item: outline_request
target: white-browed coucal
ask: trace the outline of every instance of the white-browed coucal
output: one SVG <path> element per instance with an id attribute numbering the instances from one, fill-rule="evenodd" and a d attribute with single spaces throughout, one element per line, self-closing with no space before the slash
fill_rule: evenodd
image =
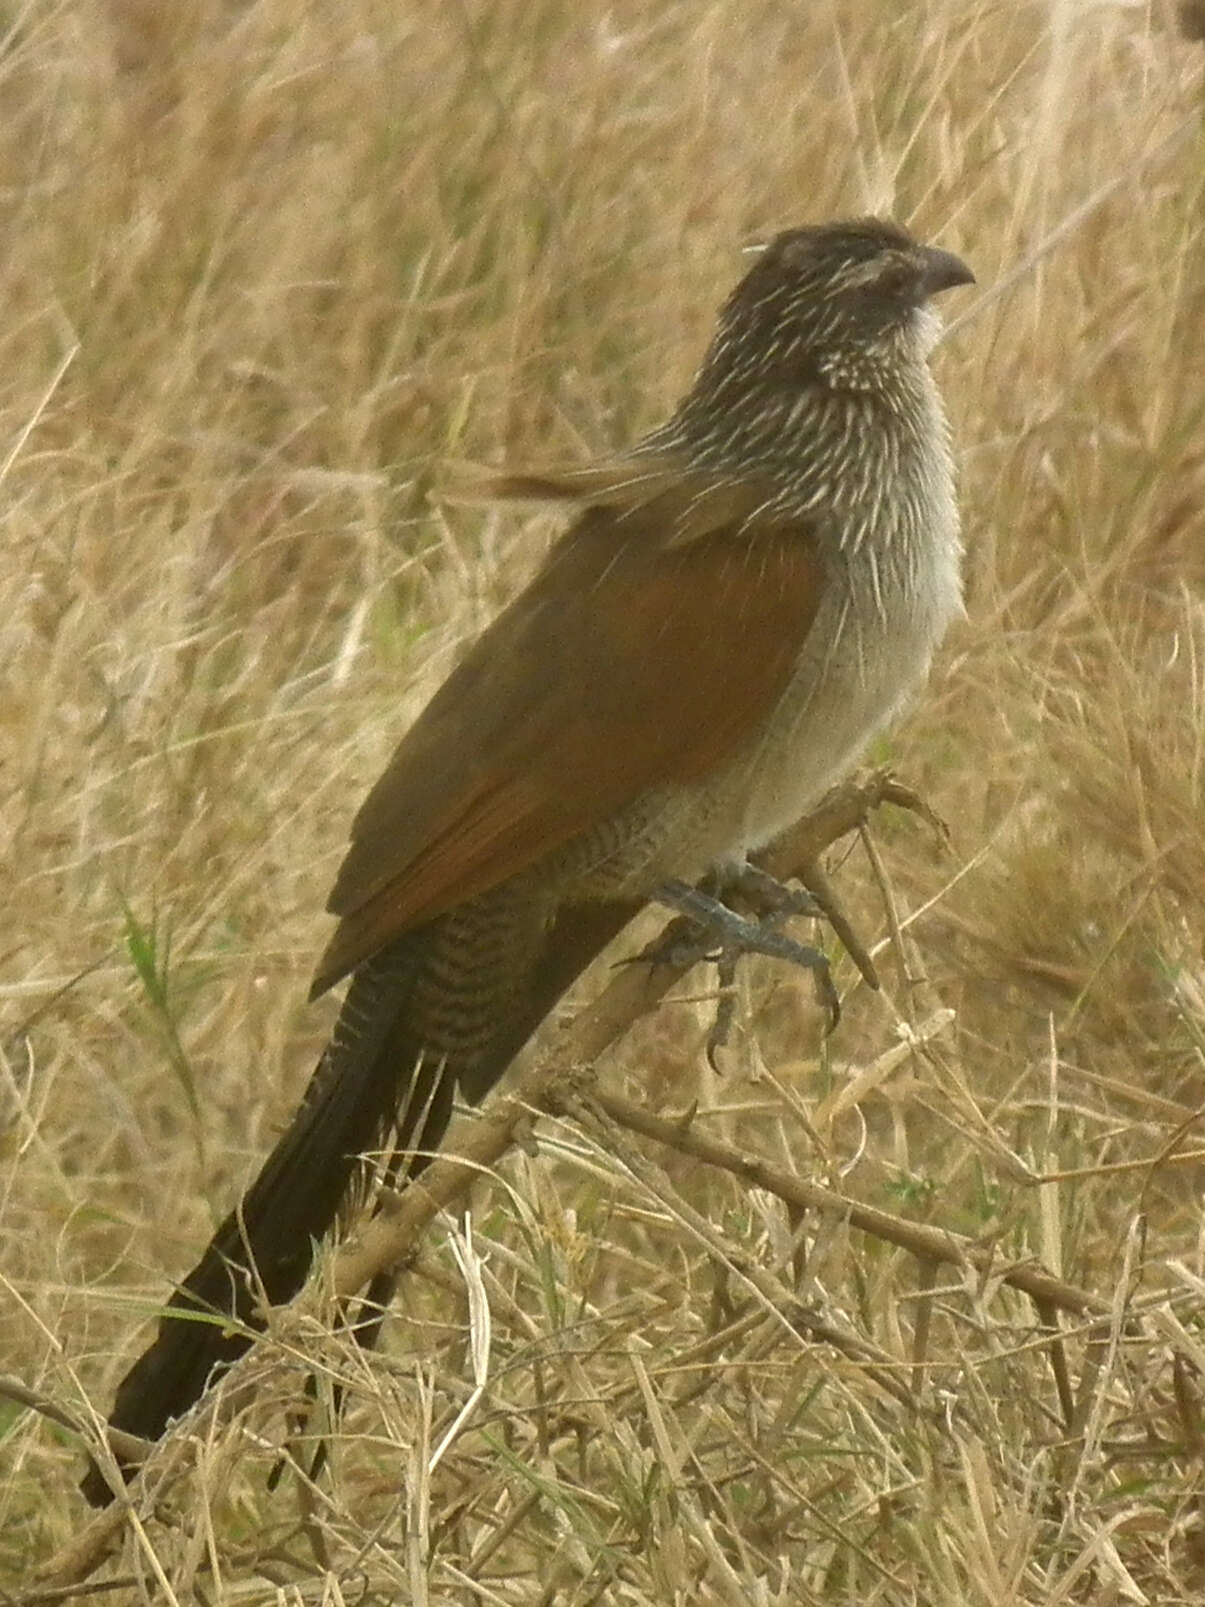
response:
<path id="1" fill-rule="evenodd" d="M 792 230 L 769 242 L 729 297 L 694 383 L 669 421 L 626 453 L 583 468 L 497 473 L 485 489 L 496 498 L 564 504 L 575 515 L 531 582 L 479 637 L 405 736 L 357 815 L 329 905 L 339 924 L 317 968 L 314 995 L 351 977 L 337 1023 L 293 1121 L 160 1319 L 156 1336 L 119 1385 L 112 1425 L 152 1439 L 199 1398 L 215 1370 L 247 1348 L 248 1337 L 183 1315 L 204 1310 L 256 1326 L 262 1290 L 272 1304 L 292 1298 L 353 1185 L 363 1153 L 392 1143 L 413 1177 L 443 1137 L 455 1092 L 479 1101 L 586 964 L 658 890 L 735 866 L 806 812 L 924 677 L 935 645 L 960 606 L 960 534 L 945 416 L 926 361 L 938 327 L 930 298 L 973 277 L 963 262 L 885 221 L 867 219 Z M 112 1495 L 96 1467 L 84 1486 L 95 1502 Z"/>

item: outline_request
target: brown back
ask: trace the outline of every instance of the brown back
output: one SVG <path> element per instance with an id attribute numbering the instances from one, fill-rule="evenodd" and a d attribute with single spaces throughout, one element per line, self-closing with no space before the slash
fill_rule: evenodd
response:
<path id="1" fill-rule="evenodd" d="M 573 837 L 592 829 L 653 786 L 694 781 L 720 769 L 768 714 L 786 685 L 816 611 L 823 576 L 806 527 L 768 516 L 760 487 L 684 473 L 642 473 L 636 493 L 631 461 L 608 470 L 615 506 L 608 505 L 604 470 L 505 477 L 495 488 L 510 496 L 581 497 L 584 473 L 592 474 L 587 494 L 597 498 L 559 542 L 534 580 L 485 631 L 410 729 L 360 811 L 328 907 L 342 920 L 319 966 L 313 991 L 322 991 L 398 935 L 521 872 Z"/>

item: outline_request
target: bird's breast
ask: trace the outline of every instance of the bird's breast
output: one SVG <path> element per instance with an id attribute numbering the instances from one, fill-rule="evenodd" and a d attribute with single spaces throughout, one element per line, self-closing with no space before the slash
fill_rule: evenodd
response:
<path id="1" fill-rule="evenodd" d="M 881 500 L 871 495 L 840 511 L 824 549 L 827 555 L 823 596 L 786 687 L 776 703 L 719 771 L 699 781 L 653 788 L 566 852 L 562 862 L 577 893 L 587 896 L 644 896 L 667 877 L 693 881 L 718 865 L 740 861 L 795 823 L 857 762 L 869 742 L 923 681 L 940 636 L 961 609 L 960 542 L 951 466 L 940 426 L 929 435 L 936 448 L 909 461 L 899 452 L 881 479 L 889 493 Z"/>
<path id="2" fill-rule="evenodd" d="M 938 471 L 897 501 L 893 514 L 858 536 L 856 529 L 831 564 L 825 599 L 804 645 L 791 682 L 744 759 L 743 806 L 737 854 L 760 848 L 792 824 L 858 761 L 871 739 L 911 697 L 926 677 L 934 650 L 952 619 L 961 612 L 960 541 L 950 474 Z"/>

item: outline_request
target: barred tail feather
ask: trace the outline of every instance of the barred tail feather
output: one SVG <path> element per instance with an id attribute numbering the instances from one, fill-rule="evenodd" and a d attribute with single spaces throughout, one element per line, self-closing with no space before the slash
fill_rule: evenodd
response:
<path id="1" fill-rule="evenodd" d="M 548 926 L 538 907 L 500 925 L 497 898 L 488 894 L 396 940 L 354 972 L 329 1045 L 317 1065 L 297 1114 L 237 1207 L 225 1219 L 201 1259 L 170 1298 L 151 1344 L 120 1381 L 110 1419 L 112 1427 L 151 1440 L 198 1401 L 215 1373 L 246 1351 L 263 1322 L 261 1308 L 291 1300 L 308 1276 L 315 1247 L 356 1197 L 364 1153 L 388 1144 L 396 1152 L 388 1174 L 406 1181 L 421 1172 L 447 1131 L 457 1085 L 473 1103 L 485 1096 L 565 989 L 635 912 L 635 906 L 601 905 L 561 910 Z M 371 1343 L 378 1325 L 370 1313 L 387 1303 L 394 1279 L 382 1274 L 353 1324 L 362 1342 Z M 81 1486 L 92 1505 L 106 1505 L 114 1494 L 99 1467 L 92 1465 Z"/>
<path id="2" fill-rule="evenodd" d="M 420 932 L 393 945 L 357 972 L 349 987 L 332 1039 L 315 1069 L 298 1112 L 237 1207 L 226 1217 L 200 1260 L 176 1290 L 159 1321 L 156 1338 L 121 1381 L 110 1418 L 111 1426 L 145 1438 L 157 1439 L 171 1419 L 186 1412 L 204 1392 L 215 1367 L 228 1365 L 250 1346 L 251 1336 L 188 1314 L 219 1314 L 246 1328 L 262 1327 L 261 1306 L 288 1301 L 303 1285 L 312 1263 L 315 1242 L 327 1233 L 355 1188 L 363 1153 L 379 1145 L 395 1119 L 407 1067 L 404 1022 L 406 1001 L 421 959 Z M 429 1096 L 424 1146 L 436 1146 L 450 1114 L 453 1089 L 449 1085 Z M 112 1499 L 107 1480 L 92 1466 L 84 1482 L 84 1495 L 95 1505 Z"/>

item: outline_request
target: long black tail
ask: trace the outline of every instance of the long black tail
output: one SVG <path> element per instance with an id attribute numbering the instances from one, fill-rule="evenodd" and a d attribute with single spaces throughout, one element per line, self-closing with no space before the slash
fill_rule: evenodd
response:
<path id="1" fill-rule="evenodd" d="M 567 908 L 548 926 L 541 912 L 516 922 L 514 906 L 489 894 L 396 941 L 353 974 L 333 1035 L 307 1087 L 301 1106 L 243 1199 L 222 1224 L 200 1260 L 174 1293 L 159 1321 L 156 1337 L 117 1387 L 111 1426 L 153 1440 L 199 1399 L 216 1372 L 240 1356 L 253 1341 L 246 1332 L 231 1332 L 216 1316 L 255 1330 L 263 1304 L 285 1303 L 299 1291 L 309 1272 L 316 1242 L 331 1229 L 361 1173 L 361 1156 L 392 1137 L 398 1150 L 411 1152 L 400 1173 L 415 1177 L 444 1138 L 458 1082 L 474 1102 L 484 1096 L 566 988 L 635 912 L 627 905 Z M 81 1484 L 93 1506 L 113 1500 L 109 1483 L 94 1464 Z M 370 1292 L 370 1302 L 388 1295 L 390 1280 L 380 1278 Z"/>

